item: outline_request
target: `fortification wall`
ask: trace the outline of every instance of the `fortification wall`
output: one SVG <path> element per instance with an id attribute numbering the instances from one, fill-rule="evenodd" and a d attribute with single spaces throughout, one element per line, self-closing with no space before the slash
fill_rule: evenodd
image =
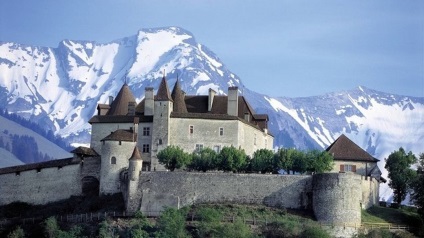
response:
<path id="1" fill-rule="evenodd" d="M 314 213 L 318 221 L 333 223 L 354 223 L 359 224 L 361 220 L 362 185 L 361 176 L 353 173 L 325 173 L 323 174 L 317 174 L 313 176 L 313 207 Z"/>
<path id="2" fill-rule="evenodd" d="M 379 202 L 379 183 L 376 178 L 362 176 L 361 179 L 362 199 L 361 203 L 362 207 L 362 209 L 367 209 L 374 205 L 378 204 Z"/>
<path id="3" fill-rule="evenodd" d="M 142 172 L 138 185 L 138 189 L 141 193 L 132 195 L 131 201 L 127 202 L 127 211 L 133 211 L 140 210 L 146 212 L 157 212 L 163 210 L 164 207 L 181 207 L 194 204 L 203 203 L 226 203 L 224 202 L 247 204 L 262 204 L 274 207 L 299 208 L 306 208 L 312 202 L 308 200 L 308 195 L 312 190 L 312 176 L 294 175 L 285 176 L 277 175 L 245 174 L 219 173 L 202 173 L 168 172 Z"/>
<path id="4" fill-rule="evenodd" d="M 40 170 L 31 170 L 18 172 L 19 174 L 16 173 L 0 174 L 0 205 L 8 204 L 17 201 L 35 204 L 43 204 L 68 198 L 73 195 L 80 195 L 82 191 L 80 175 L 80 164 L 76 164 L 60 167 L 44 168 Z"/>

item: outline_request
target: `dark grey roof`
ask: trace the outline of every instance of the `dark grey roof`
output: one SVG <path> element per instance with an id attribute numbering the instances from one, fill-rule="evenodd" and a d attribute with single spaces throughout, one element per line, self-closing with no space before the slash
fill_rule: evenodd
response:
<path id="1" fill-rule="evenodd" d="M 130 158 L 130 160 L 142 160 L 142 158 L 140 154 L 140 152 L 137 146 L 135 146 L 132 154 Z"/>
<path id="2" fill-rule="evenodd" d="M 107 136 L 100 141 L 136 141 L 137 137 L 137 133 L 136 132 L 135 134 L 133 130 L 128 130 L 118 129 Z"/>
<path id="3" fill-rule="evenodd" d="M 79 159 L 70 158 L 67 158 L 63 159 L 53 160 L 37 163 L 28 164 L 16 166 L 3 168 L 0 168 L 0 174 L 3 174 L 12 173 L 25 171 L 39 169 L 57 167 L 61 167 L 69 165 L 77 164 L 81 163 Z"/>
<path id="4" fill-rule="evenodd" d="M 341 160 L 358 161 L 371 162 L 375 162 L 379 161 L 379 160 L 373 157 L 367 152 L 361 148 L 343 134 L 333 142 L 326 150 L 328 152 L 333 155 L 335 161 L 336 160 Z"/>
<path id="5" fill-rule="evenodd" d="M 172 101 L 172 97 L 171 99 L 169 88 L 165 77 L 163 77 L 156 95 L 155 100 L 160 101 Z"/>
<path id="6" fill-rule="evenodd" d="M 107 115 L 127 115 L 128 113 L 128 105 L 131 101 L 132 102 L 136 103 L 135 98 L 132 93 L 127 84 L 124 84 L 116 97 L 110 106 L 110 108 L 107 113 Z"/>
<path id="7" fill-rule="evenodd" d="M 84 146 L 80 146 L 71 151 L 71 153 L 82 155 L 89 156 L 99 156 L 99 155 L 93 148 L 83 147 Z"/>
<path id="8" fill-rule="evenodd" d="M 174 86 L 171 96 L 174 102 L 173 105 L 173 111 L 175 112 L 186 113 L 188 112 L 187 109 L 185 101 L 185 97 L 184 93 L 181 89 L 181 88 L 178 78 Z"/>
<path id="9" fill-rule="evenodd" d="M 133 123 L 134 121 L 135 116 L 111 116 L 106 115 L 102 116 L 100 115 L 95 115 L 97 116 L 93 116 L 89 121 L 89 123 Z M 139 119 L 139 122 L 153 122 L 153 116 L 151 116 L 137 115 L 136 117 L 140 118 Z"/>

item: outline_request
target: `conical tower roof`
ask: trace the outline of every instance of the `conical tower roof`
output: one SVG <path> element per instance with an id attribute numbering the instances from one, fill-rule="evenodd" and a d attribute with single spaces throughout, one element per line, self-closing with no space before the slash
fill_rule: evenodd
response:
<path id="1" fill-rule="evenodd" d="M 136 103 L 135 98 L 128 85 L 125 83 L 120 90 L 118 94 L 110 106 L 110 108 L 107 113 L 106 115 L 127 115 L 128 113 L 128 102 L 132 102 Z"/>
<path id="2" fill-rule="evenodd" d="M 171 99 L 169 88 L 165 77 L 164 75 L 161 82 L 155 99 L 159 101 L 172 101 L 172 97 Z"/>
<path id="3" fill-rule="evenodd" d="M 140 153 L 140 152 L 137 146 L 135 146 L 133 151 L 132 155 L 129 160 L 142 160 Z"/>
<path id="4" fill-rule="evenodd" d="M 328 152 L 333 155 L 334 159 L 337 160 L 341 160 L 362 161 L 376 162 L 380 160 L 373 157 L 367 152 L 357 145 L 347 137 L 343 134 L 333 142 L 326 150 Z"/>
<path id="5" fill-rule="evenodd" d="M 177 80 L 174 86 L 171 96 L 174 102 L 173 107 L 173 111 L 176 112 L 183 113 L 187 113 L 187 109 L 185 101 L 185 97 L 184 93 L 181 89 L 180 83 L 178 79 Z"/>

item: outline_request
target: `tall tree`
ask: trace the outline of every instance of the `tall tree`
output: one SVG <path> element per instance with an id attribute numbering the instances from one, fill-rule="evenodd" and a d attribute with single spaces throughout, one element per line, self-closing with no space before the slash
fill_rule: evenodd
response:
<path id="1" fill-rule="evenodd" d="M 165 166 L 165 168 L 169 169 L 171 171 L 175 171 L 173 170 L 181 168 L 183 167 L 190 163 L 191 156 L 183 151 L 182 149 L 177 146 L 169 146 L 164 149 L 160 151 L 157 155 L 159 162 Z"/>
<path id="2" fill-rule="evenodd" d="M 413 183 L 411 185 L 413 191 L 411 195 L 411 199 L 414 204 L 418 207 L 418 212 L 424 220 L 424 153 L 421 153 L 418 160 L 417 172 L 417 176 Z"/>
<path id="3" fill-rule="evenodd" d="M 393 189 L 394 195 L 394 199 L 399 205 L 405 199 L 409 188 L 411 183 L 416 177 L 416 171 L 411 168 L 411 164 L 412 165 L 418 161 L 415 156 L 411 151 L 407 154 L 402 147 L 397 151 L 392 152 L 386 160 L 385 168 L 387 169 L 388 173 L 388 177 L 390 180 L 389 187 Z"/>
<path id="4" fill-rule="evenodd" d="M 313 150 L 306 152 L 306 156 L 309 162 L 309 166 L 308 171 L 315 173 L 322 173 L 327 171 L 331 171 L 334 165 L 333 158 L 331 154 L 326 151 Z"/>
<path id="5" fill-rule="evenodd" d="M 296 150 L 294 149 L 289 149 L 279 148 L 277 152 L 275 154 L 273 159 L 273 163 L 274 173 L 279 173 L 277 172 L 281 169 L 283 169 L 288 175 L 291 169 L 292 170 L 294 159 L 293 154 L 294 154 Z"/>
<path id="6" fill-rule="evenodd" d="M 250 160 L 251 166 L 252 171 L 256 172 L 267 173 L 273 172 L 274 168 L 273 167 L 273 159 L 274 155 L 273 151 L 266 149 L 260 149 L 254 152 L 252 160 Z"/>
<path id="7" fill-rule="evenodd" d="M 206 172 L 206 171 L 211 170 L 217 169 L 217 158 L 218 154 L 213 150 L 209 148 L 205 148 L 197 152 L 193 152 L 192 157 L 191 163 L 188 166 L 189 168 L 194 170 Z"/>
<path id="8" fill-rule="evenodd" d="M 218 167 L 220 170 L 227 171 L 237 172 L 244 171 L 247 166 L 247 161 L 246 159 L 247 157 L 244 150 L 235 148 L 236 147 L 231 146 L 229 147 L 224 147 L 220 152 L 218 156 L 219 165 Z"/>

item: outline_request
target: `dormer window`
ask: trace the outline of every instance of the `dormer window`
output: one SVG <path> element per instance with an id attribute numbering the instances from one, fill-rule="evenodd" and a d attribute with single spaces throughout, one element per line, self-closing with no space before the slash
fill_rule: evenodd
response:
<path id="1" fill-rule="evenodd" d="M 250 114 L 246 112 L 244 115 L 244 119 L 249 122 L 250 122 Z"/>

